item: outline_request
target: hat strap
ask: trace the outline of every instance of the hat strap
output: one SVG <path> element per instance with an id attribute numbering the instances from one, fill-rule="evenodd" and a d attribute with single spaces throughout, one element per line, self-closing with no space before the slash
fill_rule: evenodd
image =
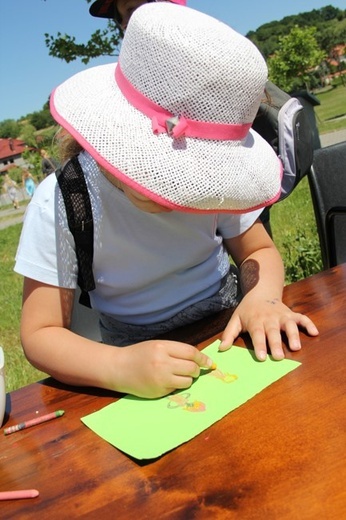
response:
<path id="1" fill-rule="evenodd" d="M 177 138 L 182 136 L 214 140 L 241 140 L 246 137 L 251 127 L 251 123 L 241 124 L 226 124 L 207 122 L 188 119 L 183 116 L 179 116 L 166 110 L 152 101 L 135 88 L 128 80 L 123 73 L 118 62 L 115 71 L 115 79 L 122 93 L 129 102 L 133 106 L 144 114 L 151 118 L 153 132 L 157 134 L 165 132 L 172 137 Z"/>

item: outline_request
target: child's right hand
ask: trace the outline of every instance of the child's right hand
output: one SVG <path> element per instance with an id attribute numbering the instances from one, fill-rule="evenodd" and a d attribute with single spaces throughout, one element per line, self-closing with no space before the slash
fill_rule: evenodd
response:
<path id="1" fill-rule="evenodd" d="M 200 375 L 200 368 L 212 368 L 213 361 L 206 355 L 193 346 L 179 342 L 163 340 L 150 340 L 126 347 L 118 348 L 116 356 L 117 364 L 115 371 L 116 386 L 115 390 L 146 398 L 157 398 L 167 395 L 177 389 L 181 389 L 190 387 L 194 379 Z"/>

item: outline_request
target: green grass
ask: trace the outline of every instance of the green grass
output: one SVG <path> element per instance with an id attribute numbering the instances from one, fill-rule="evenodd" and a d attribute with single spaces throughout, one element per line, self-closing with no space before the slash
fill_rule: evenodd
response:
<path id="1" fill-rule="evenodd" d="M 1 332 L 0 343 L 3 348 L 5 357 L 5 366 L 6 388 L 8 392 L 42 378 L 46 375 L 38 371 L 30 365 L 24 356 L 20 341 L 19 328 L 21 309 L 22 284 L 23 280 L 21 276 L 13 272 L 14 259 L 22 225 L 17 224 L 0 231 L 0 275 L 1 281 L 0 304 L 1 311 L 0 316 L 0 328 Z"/>
<path id="2" fill-rule="evenodd" d="M 286 273 L 286 283 L 291 283 L 305 277 L 318 272 L 322 269 L 322 264 L 320 248 L 317 230 L 307 176 L 300 183 L 289 197 L 273 206 L 270 211 L 271 217 L 270 219 L 273 237 L 275 243 L 284 261 Z"/>
<path id="3" fill-rule="evenodd" d="M 4 215 L 6 216 L 0 214 L 0 223 L 2 223 L 10 220 L 14 218 L 18 215 L 17 210 L 15 210 L 14 211 L 12 203 L 7 205 L 3 205 L 0 209 L 3 210 L 11 210 L 10 214 Z M 28 204 L 28 200 L 23 200 L 25 201 L 19 201 L 19 207 L 25 206 Z"/>
<path id="4" fill-rule="evenodd" d="M 346 128 L 346 87 L 340 85 L 335 88 L 331 87 L 319 93 L 315 94 L 321 104 L 315 107 L 315 111 L 319 130 L 319 133 L 322 134 Z"/>

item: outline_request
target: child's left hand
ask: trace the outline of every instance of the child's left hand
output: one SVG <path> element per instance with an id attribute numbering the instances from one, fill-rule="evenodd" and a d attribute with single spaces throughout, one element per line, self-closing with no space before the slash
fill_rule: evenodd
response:
<path id="1" fill-rule="evenodd" d="M 285 357 L 282 344 L 281 332 L 284 332 L 287 336 L 289 348 L 293 351 L 301 350 L 301 345 L 298 326 L 304 328 L 310 336 L 315 336 L 319 334 L 318 330 L 310 318 L 305 315 L 291 311 L 280 299 L 255 301 L 248 293 L 243 299 L 239 305 L 235 310 L 222 336 L 222 340 L 219 350 L 222 351 L 229 349 L 240 333 L 246 332 L 250 334 L 253 344 L 256 356 L 261 361 L 265 360 L 268 349 L 275 360 L 279 360 Z"/>

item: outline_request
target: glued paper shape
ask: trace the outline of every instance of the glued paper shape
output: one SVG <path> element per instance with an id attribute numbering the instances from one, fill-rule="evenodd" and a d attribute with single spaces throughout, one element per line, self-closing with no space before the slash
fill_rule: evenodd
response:
<path id="1" fill-rule="evenodd" d="M 188 441 L 241 405 L 271 384 L 300 366 L 300 362 L 284 359 L 276 362 L 270 355 L 263 363 L 255 358 L 254 352 L 244 348 L 233 346 L 229 351 L 218 352 L 219 340 L 202 350 L 217 364 L 217 369 L 213 371 L 205 370 L 194 382 L 190 388 L 177 391 L 167 396 L 156 399 L 146 399 L 128 395 L 96 412 L 81 418 L 82 422 L 102 438 L 120 450 L 137 459 L 152 459 Z"/>

